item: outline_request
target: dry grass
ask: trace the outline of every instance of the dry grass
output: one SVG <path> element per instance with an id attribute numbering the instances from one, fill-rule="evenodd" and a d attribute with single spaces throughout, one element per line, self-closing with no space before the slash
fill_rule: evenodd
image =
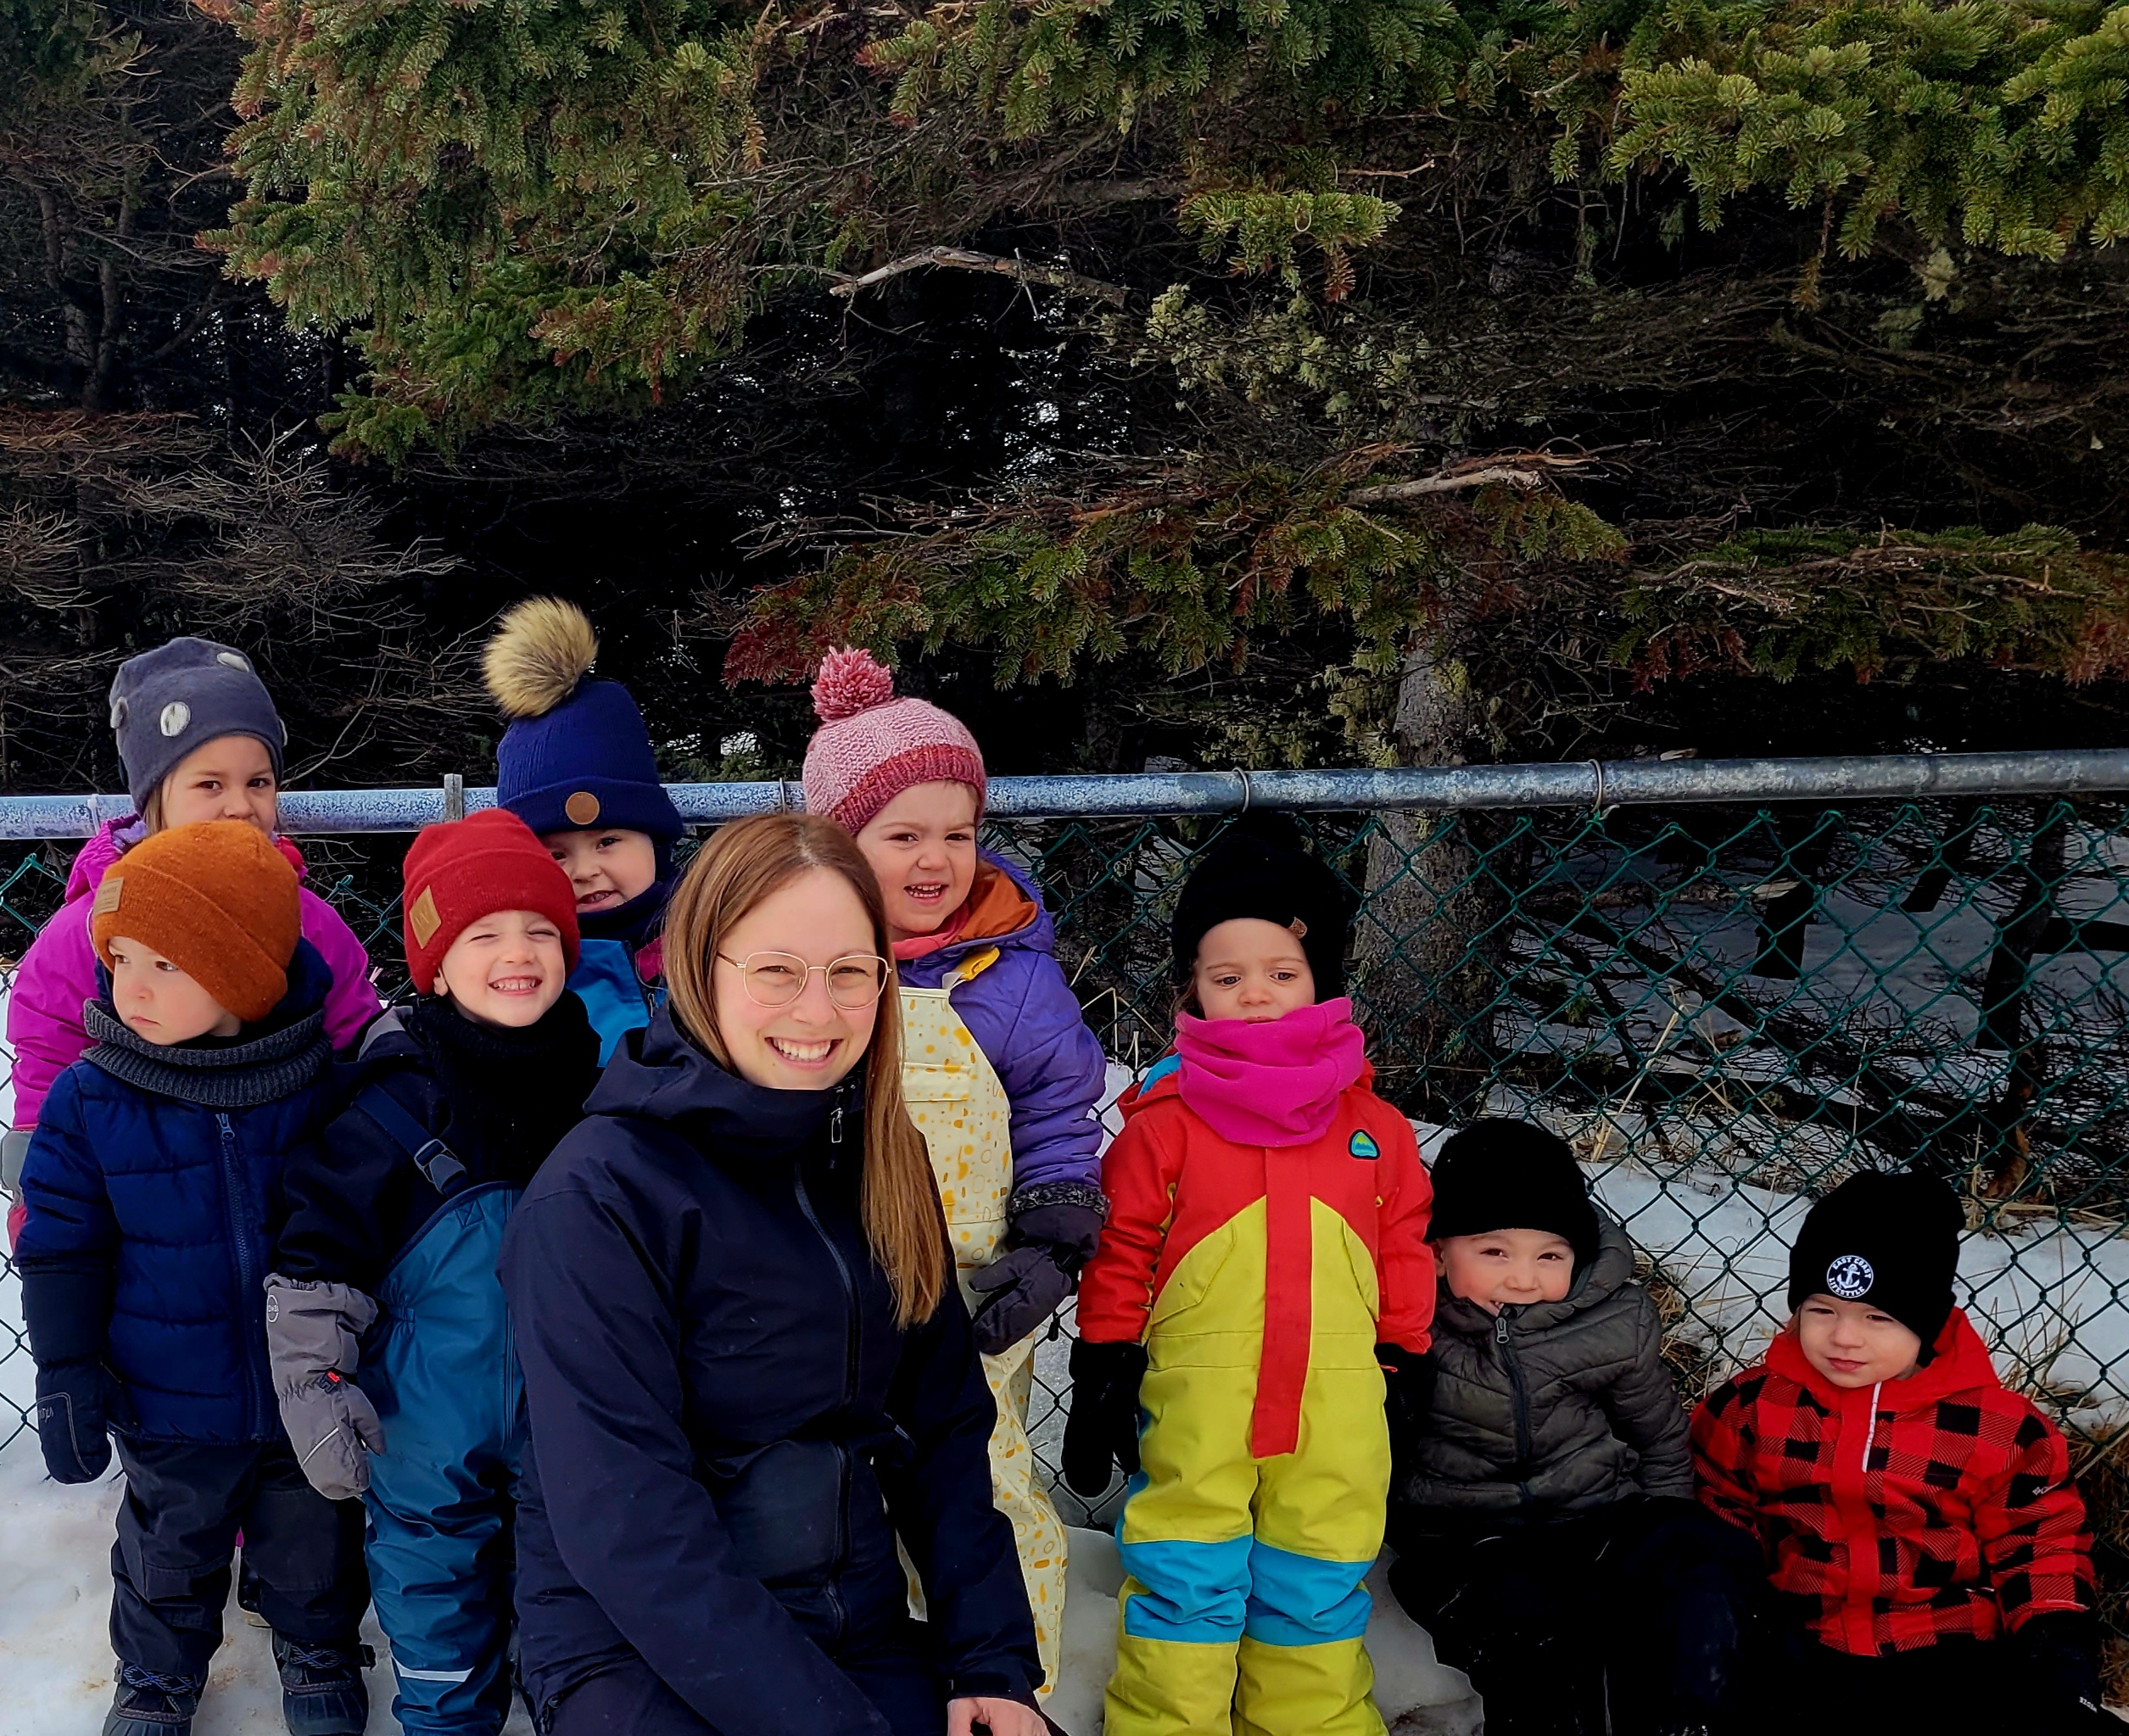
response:
<path id="1" fill-rule="evenodd" d="M 1664 1326 L 1660 1354 L 1670 1370 L 1684 1405 L 1690 1412 L 1730 1371 L 1706 1342 L 1704 1335 L 1690 1334 L 1684 1328 L 1690 1310 L 1687 1298 L 1662 1267 L 1644 1255 L 1636 1255 L 1635 1279 L 1651 1297 Z"/>

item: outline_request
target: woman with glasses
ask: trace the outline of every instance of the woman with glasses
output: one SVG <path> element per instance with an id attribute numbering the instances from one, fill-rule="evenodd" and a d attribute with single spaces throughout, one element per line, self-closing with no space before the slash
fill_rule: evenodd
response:
<path id="1" fill-rule="evenodd" d="M 947 1255 L 944 1225 L 925 1148 L 903 1108 L 888 934 L 875 879 L 847 834 L 821 818 L 777 814 L 729 825 L 697 855 L 671 900 L 664 947 L 669 1001 L 610 1063 L 579 1128 L 556 1148 L 517 1211 L 501 1258 L 531 1415 L 517 1539 L 522 1663 L 543 1733 L 673 1736 L 1042 1736 L 1036 1643 L 1009 1523 L 992 1508 L 986 1449 L 995 1411 Z M 929 1620 L 911 1620 L 897 1535 L 922 1580 Z"/>

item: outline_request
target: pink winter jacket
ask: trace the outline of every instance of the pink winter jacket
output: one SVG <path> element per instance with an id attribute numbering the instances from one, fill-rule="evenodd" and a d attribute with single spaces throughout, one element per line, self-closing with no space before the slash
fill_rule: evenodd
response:
<path id="1" fill-rule="evenodd" d="M 140 834 L 137 818 L 109 822 L 82 846 L 71 866 L 64 906 L 42 929 L 20 962 L 8 1002 L 7 1036 L 13 1052 L 14 1126 L 21 1129 L 36 1124 L 45 1097 L 59 1074 L 80 1058 L 87 1046 L 81 1008 L 97 991 L 97 963 L 90 935 L 90 900 L 106 872 Z M 307 889 L 301 891 L 302 930 L 332 969 L 332 983 L 324 1007 L 327 1031 L 336 1048 L 346 1047 L 381 1008 L 370 980 L 370 961 L 359 940 L 332 907 Z M 304 861 L 293 842 L 279 838 L 277 845 L 301 874 Z"/>

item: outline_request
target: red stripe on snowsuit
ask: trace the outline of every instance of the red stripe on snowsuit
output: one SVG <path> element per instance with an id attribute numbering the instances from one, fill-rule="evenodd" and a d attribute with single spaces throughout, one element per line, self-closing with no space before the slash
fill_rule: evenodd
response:
<path id="1" fill-rule="evenodd" d="M 1953 1310 L 1928 1368 L 1875 1388 L 1837 1389 L 1811 1367 L 1791 1330 L 1774 1339 L 1764 1364 L 1732 1378 L 1695 1413 L 1691 1434 L 1702 1501 L 1759 1539 L 1775 1590 L 1812 1602 L 1811 1629 L 1822 1644 L 1850 1654 L 1881 1656 L 1955 1638 L 1995 1639 L 2041 1611 L 2091 1609 L 2096 1597 L 2084 1505 L 2070 1478 L 2068 1447 L 2059 1432 L 2026 1399 L 2003 1388 L 1985 1348 L 1961 1311 Z"/>
<path id="2" fill-rule="evenodd" d="M 1254 1457 L 1271 1457 L 1295 1450 L 1312 1333 L 1312 1201 L 1320 1199 L 1338 1212 L 1372 1253 L 1379 1290 L 1378 1339 L 1417 1354 L 1428 1348 L 1437 1282 L 1433 1254 L 1425 1240 L 1432 1192 L 1408 1122 L 1369 1089 L 1372 1075 L 1367 1072 L 1342 1095 L 1330 1125 L 1315 1142 L 1288 1147 L 1244 1147 L 1224 1140 L 1182 1102 L 1172 1072 L 1122 1100 L 1126 1125 L 1104 1158 L 1103 1186 L 1112 1209 L 1097 1253 L 1083 1275 L 1077 1314 L 1079 1335 L 1092 1342 L 1142 1341 L 1154 1300 L 1191 1248 L 1260 1199 L 1266 1212 L 1265 1323 L 1251 1440 Z M 1355 1155 L 1355 1138 L 1364 1135 L 1378 1153 L 1372 1159 Z"/>

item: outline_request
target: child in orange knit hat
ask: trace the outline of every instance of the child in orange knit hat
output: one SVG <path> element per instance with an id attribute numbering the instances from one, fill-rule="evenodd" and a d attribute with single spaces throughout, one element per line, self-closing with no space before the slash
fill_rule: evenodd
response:
<path id="1" fill-rule="evenodd" d="M 22 1175 L 27 1216 L 16 1253 L 38 1381 L 38 1429 L 48 1472 L 59 1482 L 91 1482 L 108 1468 L 114 1436 L 126 1483 L 115 1554 L 111 1631 L 118 1660 L 116 1693 L 104 1736 L 184 1736 L 217 1647 L 239 1531 L 280 1667 L 288 1729 L 303 1736 L 355 1736 L 367 1722 L 358 1627 L 367 1599 L 360 1504 L 327 1501 L 305 1482 L 273 1404 L 265 1335 L 267 1219 L 288 1155 L 321 1124 L 332 1050 L 324 1008 L 332 974 L 303 932 L 297 872 L 258 828 L 223 819 L 154 834 L 115 863 L 97 890 L 91 922 L 102 993 L 83 1010 L 91 1047 L 53 1083 Z"/>

